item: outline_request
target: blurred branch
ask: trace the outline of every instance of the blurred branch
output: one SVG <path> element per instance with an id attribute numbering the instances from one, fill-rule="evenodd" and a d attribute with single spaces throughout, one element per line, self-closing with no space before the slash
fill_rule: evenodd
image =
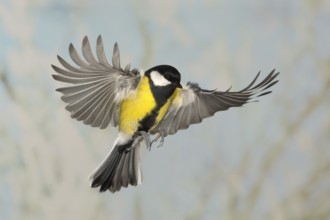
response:
<path id="1" fill-rule="evenodd" d="M 262 189 L 262 186 L 270 170 L 275 163 L 283 152 L 288 141 L 300 128 L 301 126 L 311 113 L 313 113 L 315 109 L 319 107 L 327 99 L 329 95 L 330 77 L 326 81 L 324 87 L 321 91 L 319 95 L 312 97 L 310 101 L 306 105 L 302 112 L 299 115 L 295 121 L 288 125 L 285 129 L 284 134 L 275 145 L 271 147 L 264 157 L 264 159 L 261 163 L 261 167 L 259 176 L 256 180 L 251 190 L 246 199 L 247 206 L 245 216 L 250 216 L 255 206 L 258 197 Z"/>
<path id="2" fill-rule="evenodd" d="M 288 141 L 301 127 L 304 122 L 315 109 L 322 105 L 329 95 L 330 89 L 330 78 L 329 76 L 324 85 L 324 86 L 319 95 L 312 98 L 307 103 L 304 109 L 293 123 L 290 124 L 285 127 L 284 135 L 280 140 L 268 149 L 270 149 L 265 155 L 263 160 L 260 164 L 260 170 L 259 175 L 252 187 L 249 193 L 244 204 L 248 205 L 245 212 L 241 213 L 244 218 L 251 215 L 254 208 L 256 204 L 257 199 L 261 192 L 262 186 L 267 178 L 268 174 L 272 167 L 277 161 L 282 154 Z M 236 184 L 230 184 L 229 186 L 228 213 L 232 219 L 238 219 L 239 210 L 238 209 L 238 203 L 240 196 L 239 192 Z M 251 152 L 254 152 L 250 149 L 243 154 L 240 163 L 236 171 L 237 177 L 239 182 L 243 182 L 242 177 L 247 171 L 250 166 L 251 161 Z M 317 179 L 314 175 L 311 179 Z M 323 69 L 326 73 L 327 68 Z M 319 174 L 318 172 L 315 173 Z"/>
<path id="3" fill-rule="evenodd" d="M 320 182 L 323 180 L 324 170 L 315 170 L 312 172 L 317 172 L 318 177 L 316 179 L 310 178 L 306 183 L 302 185 L 299 189 L 294 195 L 290 195 L 288 200 L 283 203 L 284 207 L 283 208 L 287 213 L 291 210 L 293 206 L 300 206 L 300 212 L 292 214 L 290 215 L 296 217 L 300 219 L 306 218 L 307 220 L 311 216 L 317 215 L 322 212 L 322 209 L 329 199 L 330 192 L 329 189 L 326 191 L 320 191 L 321 195 L 315 195 L 315 189 L 319 187 Z M 329 209 L 329 205 L 327 205 L 327 209 Z M 320 219 L 318 218 L 311 218 L 314 219 Z"/>
<path id="4" fill-rule="evenodd" d="M 330 210 L 330 203 L 328 203 L 330 196 L 330 189 L 329 185 L 325 190 L 317 192 L 314 190 L 322 187 L 318 186 L 323 183 L 324 177 L 329 178 L 330 170 L 330 162 L 326 156 L 322 158 L 318 158 L 318 163 L 314 163 L 314 167 L 311 169 L 310 174 L 305 182 L 294 192 L 288 195 L 286 199 L 281 202 L 281 207 L 291 220 L 292 218 L 307 219 L 326 219 L 315 217 L 323 213 L 322 207 L 323 209 L 324 205 L 326 210 Z M 291 210 L 293 210 L 293 206 L 297 206 L 301 205 L 301 211 L 297 213 L 290 213 Z M 322 194 L 315 198 L 315 193 L 320 193 Z"/>
<path id="5" fill-rule="evenodd" d="M 0 74 L 0 80 L 4 86 L 5 89 L 8 95 L 11 99 L 15 100 L 15 94 L 13 89 L 8 80 L 8 77 L 6 72 L 5 71 L 1 71 Z"/>
<path id="6" fill-rule="evenodd" d="M 307 103 L 305 107 L 300 113 L 294 122 L 287 124 L 284 130 L 284 134 L 278 141 L 274 146 L 270 147 L 269 151 L 265 154 L 264 159 L 260 164 L 260 170 L 259 175 L 252 187 L 249 194 L 246 198 L 247 207 L 244 213 L 244 216 L 251 216 L 253 210 L 256 204 L 257 199 L 261 192 L 263 183 L 267 177 L 269 172 L 273 166 L 277 161 L 284 151 L 286 145 L 290 138 L 300 129 L 302 125 L 305 121 L 319 106 L 323 104 L 325 99 L 326 101 L 329 96 L 330 88 L 329 66 L 328 61 L 320 63 L 320 68 L 325 78 L 323 87 L 318 95 L 311 98 Z M 313 19 L 306 25 L 305 35 L 304 36 L 305 41 L 302 45 L 301 50 L 297 52 L 295 56 L 289 65 L 289 69 L 293 69 L 296 63 L 307 53 L 313 53 L 317 54 L 317 51 L 315 51 L 315 46 L 316 38 L 313 33 L 314 24 Z M 317 11 L 321 8 L 314 5 L 310 10 L 312 17 L 317 17 Z M 240 172 L 244 172 L 248 166 L 245 165 L 250 162 L 243 161 Z"/>

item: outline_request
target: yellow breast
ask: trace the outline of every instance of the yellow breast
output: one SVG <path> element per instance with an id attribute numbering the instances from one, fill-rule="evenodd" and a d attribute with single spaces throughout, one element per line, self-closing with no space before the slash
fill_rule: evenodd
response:
<path id="1" fill-rule="evenodd" d="M 156 106 L 156 103 L 153 96 L 149 85 L 149 81 L 147 77 L 143 76 L 138 87 L 136 92 L 130 96 L 121 103 L 120 113 L 119 130 L 122 132 L 133 135 L 137 131 L 139 126 L 138 122 L 151 112 Z"/>

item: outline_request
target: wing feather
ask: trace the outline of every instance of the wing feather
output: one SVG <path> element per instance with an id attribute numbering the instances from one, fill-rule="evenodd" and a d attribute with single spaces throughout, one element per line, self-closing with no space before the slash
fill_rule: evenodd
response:
<path id="1" fill-rule="evenodd" d="M 61 56 L 57 55 L 57 57 L 61 65 L 65 68 L 70 71 L 72 71 L 72 73 L 81 73 L 79 74 L 85 73 L 89 73 L 89 71 L 84 70 L 80 68 L 77 68 L 73 66 L 64 60 Z M 53 69 L 56 71 L 54 68 Z"/>
<path id="2" fill-rule="evenodd" d="M 104 85 L 103 90 L 101 88 L 100 91 L 92 92 L 94 93 L 89 93 L 88 96 L 84 97 L 81 99 L 66 107 L 67 110 L 72 111 L 72 116 L 74 116 L 78 118 L 79 120 L 81 114 L 85 112 L 87 111 L 85 110 L 92 108 L 99 102 L 100 98 L 108 96 L 107 95 L 104 91 L 105 86 Z"/>
<path id="3" fill-rule="evenodd" d="M 79 66 L 83 68 L 86 68 L 87 69 L 89 65 L 85 62 L 82 59 L 75 48 L 72 43 L 69 46 L 69 54 L 72 60 Z"/>
<path id="4" fill-rule="evenodd" d="M 120 57 L 119 48 L 117 42 L 114 46 L 112 61 L 112 67 L 108 62 L 105 54 L 101 36 L 97 37 L 96 54 L 96 58 L 93 54 L 89 40 L 86 35 L 83 40 L 82 45 L 82 58 L 72 44 L 69 45 L 69 54 L 71 58 L 78 67 L 71 65 L 61 57 L 57 56 L 59 61 L 63 68 L 52 65 L 53 70 L 58 74 L 52 75 L 55 80 L 69 84 L 68 86 L 55 89 L 63 94 L 61 98 L 67 104 L 66 109 L 71 113 L 71 117 L 83 122 L 93 127 L 99 127 L 102 129 L 106 128 L 110 123 L 114 126 L 118 125 L 120 103 L 128 94 L 136 89 L 141 76 L 136 69 L 131 70 L 129 65 L 123 70 L 120 66 Z"/>
<path id="5" fill-rule="evenodd" d="M 120 64 L 120 55 L 118 45 L 119 44 L 115 43 L 113 51 L 113 55 L 112 59 L 113 67 L 117 69 L 121 69 Z"/>
<path id="6" fill-rule="evenodd" d="M 167 112 L 161 121 L 150 132 L 154 134 L 161 131 L 167 135 L 176 133 L 178 130 L 187 128 L 192 124 L 200 123 L 205 118 L 212 116 L 217 112 L 226 110 L 232 107 L 240 107 L 252 100 L 255 101 L 255 98 L 271 93 L 271 91 L 265 91 L 277 83 L 279 80 L 275 80 L 279 73 L 275 73 L 275 69 L 256 85 L 255 84 L 260 74 L 260 71 L 249 85 L 243 89 L 237 92 L 231 92 L 229 87 L 229 89 L 225 91 L 209 90 L 202 89 L 196 84 L 192 83 L 188 83 L 186 87 L 179 91 L 179 95 L 175 97 Z"/>
<path id="7" fill-rule="evenodd" d="M 82 48 L 82 53 L 87 62 L 91 65 L 99 66 L 99 62 L 94 58 L 93 53 L 91 49 L 90 43 L 87 36 L 86 35 L 83 39 Z"/>
<path id="8" fill-rule="evenodd" d="M 101 64 L 105 66 L 110 66 L 110 64 L 109 64 L 105 55 L 103 44 L 102 38 L 100 34 L 97 39 L 97 46 L 96 51 L 98 59 L 100 63 Z M 128 69 L 127 73 L 129 71 Z"/>

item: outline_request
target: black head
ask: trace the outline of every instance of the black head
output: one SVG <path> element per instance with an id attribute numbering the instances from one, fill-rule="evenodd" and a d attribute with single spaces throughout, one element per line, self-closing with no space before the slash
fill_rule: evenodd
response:
<path id="1" fill-rule="evenodd" d="M 180 88 L 182 88 L 181 83 L 180 85 L 181 76 L 177 69 L 169 65 L 160 65 L 151 68 L 145 72 L 146 76 L 150 78 L 156 86 L 165 86 L 169 85 L 174 86 Z"/>

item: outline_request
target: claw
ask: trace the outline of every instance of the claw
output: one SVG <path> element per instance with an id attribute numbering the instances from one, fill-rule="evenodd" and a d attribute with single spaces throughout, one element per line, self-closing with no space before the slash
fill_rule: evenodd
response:
<path id="1" fill-rule="evenodd" d="M 162 134 L 161 137 L 160 144 L 156 147 L 158 148 L 162 147 L 164 143 L 164 137 Z"/>
<path id="2" fill-rule="evenodd" d="M 161 136 L 159 132 L 156 137 L 151 141 L 151 145 L 152 144 L 158 141 L 158 140 Z"/>
<path id="3" fill-rule="evenodd" d="M 150 140 L 150 136 L 147 132 L 143 131 L 139 131 L 139 133 L 143 138 L 147 147 L 147 148 L 150 152 L 151 149 L 152 143 Z"/>
<path id="4" fill-rule="evenodd" d="M 165 131 L 166 130 L 160 130 L 157 134 L 157 136 L 151 141 L 151 145 L 159 140 L 160 137 L 160 143 L 157 147 L 157 148 L 162 147 L 164 143 Z"/>
<path id="5" fill-rule="evenodd" d="M 142 137 L 143 138 L 139 141 L 145 140 L 144 141 L 146 145 L 148 150 L 150 151 L 153 144 L 154 143 L 156 143 L 160 138 L 160 142 L 157 148 L 162 147 L 164 143 L 164 139 L 166 135 L 165 130 L 162 130 L 158 132 L 156 137 L 152 140 L 150 138 L 150 134 L 144 131 L 140 131 L 135 135 L 141 135 Z"/>

